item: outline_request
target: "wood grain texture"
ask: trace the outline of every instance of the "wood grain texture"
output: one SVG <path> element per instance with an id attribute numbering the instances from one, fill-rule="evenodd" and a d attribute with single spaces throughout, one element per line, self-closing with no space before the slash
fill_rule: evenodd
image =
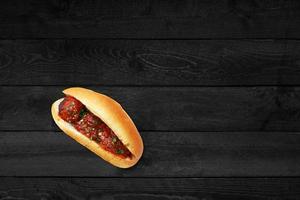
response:
<path id="1" fill-rule="evenodd" d="M 300 2 L 296 0 L 255 1 L 241 0 L 199 1 L 195 0 L 175 1 L 143 0 L 88 1 L 70 0 L 29 1 L 11 0 L 0 1 L 0 200 L 15 199 L 164 199 L 240 200 L 300 199 L 300 132 L 300 75 L 299 71 L 300 55 Z M 84 85 L 112 96 L 121 103 L 136 123 L 144 140 L 145 152 L 138 165 L 129 170 L 124 170 L 113 167 L 97 157 L 58 130 L 50 115 L 51 102 L 62 96 L 61 90 L 68 86 Z M 274 176 L 279 178 L 257 178 Z"/>
<path id="2" fill-rule="evenodd" d="M 299 122 L 300 116 L 300 87 L 91 87 L 90 89 L 109 95 L 118 101 L 128 113 L 136 124 L 139 130 L 172 131 L 284 131 L 300 131 L 300 126 Z M 1 86 L 0 91 L 1 95 L 0 130 L 58 130 L 52 119 L 50 112 L 50 106 L 57 99 L 63 97 L 62 91 L 64 87 L 52 86 L 54 87 L 43 87 L 39 86 L 19 87 Z"/>
<path id="3" fill-rule="evenodd" d="M 0 85 L 130 85 L 163 85 L 205 86 L 266 85 L 300 85 L 300 42 L 295 40 L 231 40 L 143 40 L 49 40 L 0 40 Z"/>
<path id="4" fill-rule="evenodd" d="M 254 178 L 250 179 L 242 178 L 206 178 L 176 179 L 168 178 L 164 179 L 152 178 L 135 178 L 125 179 L 119 178 L 107 179 L 101 178 L 97 179 L 93 178 L 0 178 L 0 199 L 29 199 L 33 200 L 42 199 L 65 199 L 76 200 L 87 199 L 91 200 L 98 199 L 136 199 L 151 200 L 155 199 L 164 200 L 182 200 L 180 199 L 194 200 L 198 199 L 205 200 L 248 200 L 252 199 L 263 200 L 268 200 L 273 199 L 280 200 L 286 199 L 295 200 L 299 199 L 300 194 L 298 189 L 300 186 L 299 178 Z"/>
<path id="5" fill-rule="evenodd" d="M 60 132 L 2 132 L 0 134 L 0 176 L 76 176 L 82 177 L 86 176 L 101 177 L 238 177 L 245 176 L 249 177 L 266 176 L 300 176 L 300 149 L 299 145 L 300 141 L 300 134 L 289 132 L 173 132 L 140 132 L 144 141 L 145 149 L 143 156 L 137 165 L 128 170 L 120 169 L 112 166 L 93 154 L 64 134 Z"/>
<path id="6" fill-rule="evenodd" d="M 300 28 L 299 30 L 300 15 L 298 11 L 300 6 L 300 2 L 296 0 L 280 1 L 282 0 L 270 1 L 248 1 L 224 0 L 202 1 L 193 0 L 179 1 L 161 1 L 155 0 L 133 1 L 112 1 L 108 0 L 96 1 L 77 1 L 53 0 L 44 2 L 36 0 L 25 1 L 17 0 L 5 1 L 0 3 L 0 34 L 1 38 L 116 38 L 299 38 Z"/>

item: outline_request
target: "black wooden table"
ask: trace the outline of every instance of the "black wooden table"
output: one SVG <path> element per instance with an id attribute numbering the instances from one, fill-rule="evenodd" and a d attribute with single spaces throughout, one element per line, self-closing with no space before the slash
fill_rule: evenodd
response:
<path id="1" fill-rule="evenodd" d="M 27 1 L 12 0 L 0 3 L 0 169 L 0 199 L 204 199 L 300 199 L 300 27 L 300 2 L 295 0 L 279 1 L 245 1 L 227 0 L 205 1 L 159 1 L 155 0 L 141 1 L 71 1 L 53 0 L 45 2 L 34 0 Z M 72 86 L 83 86 L 108 95 L 120 102 L 135 122 L 144 140 L 145 150 L 142 158 L 136 166 L 127 170 L 115 168 L 94 155 L 61 132 L 51 119 L 50 108 L 52 102 L 63 96 L 61 90 Z"/>

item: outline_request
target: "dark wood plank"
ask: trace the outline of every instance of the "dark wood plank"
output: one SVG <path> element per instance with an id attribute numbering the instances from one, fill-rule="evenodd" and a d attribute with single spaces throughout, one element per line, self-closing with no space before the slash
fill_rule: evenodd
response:
<path id="1" fill-rule="evenodd" d="M 273 133 L 265 132 L 141 132 L 144 141 L 145 149 L 143 156 L 139 163 L 134 167 L 129 170 L 118 169 L 106 163 L 64 134 L 60 132 L 1 132 L 0 133 L 0 176 L 79 176 L 114 177 L 231 177 L 250 176 L 248 177 L 267 176 L 300 176 L 300 133 L 282 132 Z"/>
<path id="2" fill-rule="evenodd" d="M 44 1 L 32 0 L 28 1 L 14 0 L 9 1 L 2 1 L 0 4 L 0 38 L 7 38 L 106 38 L 292 38 L 299 38 L 300 30 L 299 26 L 300 18 L 299 8 L 300 4 L 298 0 L 254 1 L 219 0 L 209 1 L 199 1 L 195 0 L 179 1 L 161 1 L 155 0 L 133 1 L 112 1 L 108 0 L 96 1 L 66 1 L 58 0 Z"/>
<path id="3" fill-rule="evenodd" d="M 257 131 L 261 130 L 276 131 L 300 131 L 300 87 L 185 87 L 91 87 L 91 89 L 101 92 L 110 96 L 120 102 L 135 122 L 139 130 L 182 131 Z M 56 86 L 50 87 L 31 86 L 27 87 L 19 87 L 2 86 L 0 89 L 1 96 L 0 113 L 0 130 L 58 130 L 52 119 L 50 112 L 51 104 L 57 99 L 64 95 L 60 92 L 65 88 Z"/>
<path id="4" fill-rule="evenodd" d="M 73 200 L 88 199 L 140 199 L 149 200 L 158 199 L 162 200 L 201 199 L 214 200 L 212 199 L 227 200 L 248 200 L 252 199 L 263 200 L 267 200 L 274 199 L 278 200 L 285 199 L 299 199 L 300 195 L 299 191 L 300 183 L 299 178 L 257 178 L 253 179 L 241 178 L 209 178 L 177 179 L 137 178 L 128 179 L 112 178 L 105 179 L 101 178 L 96 179 L 94 178 L 0 178 L 0 196 L 3 199 L 17 199 L 21 198 L 28 199 L 69 199 Z"/>
<path id="5" fill-rule="evenodd" d="M 75 40 L 1 40 L 0 45 L 0 85 L 7 85 L 101 85 L 199 85 L 204 86 L 217 85 L 221 86 L 234 85 L 287 85 L 300 84 L 300 42 L 293 40 L 286 41 L 262 40 L 237 40 L 233 41 L 217 40 L 195 40 L 189 41 L 181 40 Z"/>

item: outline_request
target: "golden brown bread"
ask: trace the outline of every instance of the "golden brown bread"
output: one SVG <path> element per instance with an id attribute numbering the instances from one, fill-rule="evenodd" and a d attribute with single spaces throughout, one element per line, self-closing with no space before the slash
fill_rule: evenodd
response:
<path id="1" fill-rule="evenodd" d="M 53 118 L 56 123 L 65 133 L 90 150 L 105 160 L 118 167 L 123 168 L 127 168 L 132 166 L 136 164 L 142 155 L 143 151 L 143 144 L 142 139 L 136 127 L 130 118 L 120 105 L 120 104 L 111 98 L 105 95 L 83 88 L 75 87 L 77 88 L 69 88 L 63 91 L 64 94 L 72 96 L 79 100 L 82 103 L 94 114 L 100 118 L 103 122 L 107 124 L 121 141 L 128 149 L 132 154 L 132 158 L 128 158 L 124 159 L 109 152 L 103 149 L 95 142 L 91 140 L 78 131 L 70 124 L 59 117 L 58 112 L 58 107 L 60 103 L 63 99 L 60 99 L 53 103 L 51 110 Z"/>

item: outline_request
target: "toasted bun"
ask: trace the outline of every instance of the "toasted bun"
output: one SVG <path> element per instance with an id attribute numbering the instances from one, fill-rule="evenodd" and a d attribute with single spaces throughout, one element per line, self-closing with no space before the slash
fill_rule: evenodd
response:
<path id="1" fill-rule="evenodd" d="M 122 168 L 128 168 L 136 164 L 142 155 L 143 151 L 143 143 L 140 135 L 136 127 L 130 118 L 120 105 L 119 103 L 107 96 L 87 89 L 81 88 L 75 87 L 77 88 L 69 88 L 63 91 L 64 94 L 72 96 L 77 99 L 86 106 L 88 110 L 98 117 L 105 123 L 109 126 L 116 135 L 132 154 L 132 158 L 128 158 L 124 159 L 109 152 L 100 147 L 97 143 L 91 140 L 75 129 L 72 125 L 60 118 L 58 114 L 59 110 L 59 104 L 64 99 L 60 99 L 53 103 L 51 110 L 53 118 L 55 122 L 60 128 L 64 132 L 79 143 L 87 148 L 99 156 L 113 165 Z"/>

